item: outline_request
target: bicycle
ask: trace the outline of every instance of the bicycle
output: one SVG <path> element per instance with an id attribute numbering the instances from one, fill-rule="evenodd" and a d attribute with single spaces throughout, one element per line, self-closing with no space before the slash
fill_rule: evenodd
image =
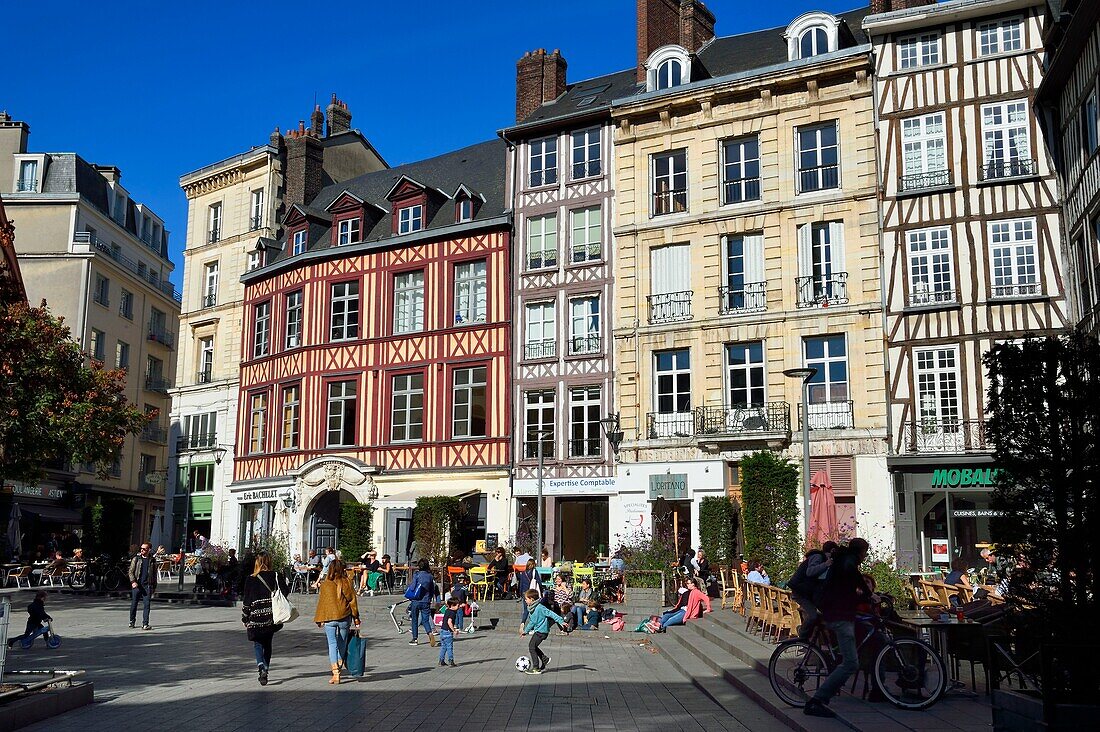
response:
<path id="1" fill-rule="evenodd" d="M 127 574 L 119 565 L 112 565 L 109 555 L 103 555 L 91 561 L 73 568 L 68 579 L 70 588 L 79 590 L 92 587 L 111 592 L 118 591 L 124 586 L 129 584 Z"/>
<path id="2" fill-rule="evenodd" d="M 942 697 L 948 686 L 946 665 L 930 644 L 917 638 L 894 637 L 884 620 L 875 615 L 859 615 L 856 623 L 870 629 L 856 649 L 862 651 L 873 638 L 883 641 L 882 647 L 875 656 L 871 669 L 876 687 L 884 697 L 898 708 L 912 710 L 928 709 Z M 840 663 L 840 655 L 833 647 L 824 623 L 818 620 L 808 641 L 793 639 L 780 644 L 769 661 L 768 674 L 773 690 L 779 698 L 792 707 L 804 707 L 827 677 Z"/>

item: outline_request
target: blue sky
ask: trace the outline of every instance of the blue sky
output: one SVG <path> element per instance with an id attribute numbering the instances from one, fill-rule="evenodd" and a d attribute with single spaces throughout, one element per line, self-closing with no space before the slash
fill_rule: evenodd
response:
<path id="1" fill-rule="evenodd" d="M 285 130 L 308 116 L 316 100 L 324 107 L 333 91 L 349 104 L 354 123 L 392 165 L 424 158 L 492 137 L 498 129 L 514 121 L 515 61 L 527 50 L 560 48 L 568 63 L 570 82 L 630 67 L 635 63 L 635 0 L 506 0 L 337 3 L 338 11 L 327 17 L 322 4 L 307 2 L 135 2 L 89 3 L 84 0 L 57 2 L 10 2 L 5 6 L 9 40 L 9 67 L 0 90 L 0 108 L 31 125 L 30 148 L 39 151 L 74 151 L 91 162 L 119 165 L 127 191 L 165 218 L 180 283 L 187 203 L 178 186 L 179 175 L 264 142 L 275 125 Z M 844 11 L 863 5 L 867 0 L 709 0 L 721 36 L 785 24 L 806 10 Z"/>

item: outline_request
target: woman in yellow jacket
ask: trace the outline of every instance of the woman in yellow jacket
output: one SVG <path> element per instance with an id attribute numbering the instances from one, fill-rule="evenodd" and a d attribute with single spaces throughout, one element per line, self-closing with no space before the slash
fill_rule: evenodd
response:
<path id="1" fill-rule="evenodd" d="M 327 574 L 319 583 L 319 598 L 314 620 L 319 628 L 324 628 L 327 639 L 332 676 L 329 684 L 340 684 L 340 666 L 346 654 L 349 632 L 353 623 L 357 629 L 360 625 L 360 621 L 355 589 L 346 572 L 343 562 L 334 558 L 330 563 Z"/>

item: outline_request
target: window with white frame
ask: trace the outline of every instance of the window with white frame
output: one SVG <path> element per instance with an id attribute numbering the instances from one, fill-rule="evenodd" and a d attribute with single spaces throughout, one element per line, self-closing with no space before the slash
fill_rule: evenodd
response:
<path id="1" fill-rule="evenodd" d="M 552 458 L 555 454 L 556 435 L 555 420 L 555 408 L 556 392 L 552 390 L 537 390 L 524 393 L 524 406 L 525 410 L 524 455 L 525 459 L 533 460 L 539 458 L 540 443 L 542 458 Z"/>
<path id="2" fill-rule="evenodd" d="M 115 368 L 118 369 L 127 370 L 129 366 L 130 354 L 130 344 L 120 340 L 116 344 L 116 349 Z"/>
<path id="3" fill-rule="evenodd" d="M 557 145 L 558 141 L 556 136 L 528 142 L 529 186 L 533 188 L 557 183 Z"/>
<path id="4" fill-rule="evenodd" d="M 847 354 L 845 335 L 832 335 L 808 337 L 804 339 L 804 362 L 806 367 L 817 369 L 815 373 L 809 380 L 808 397 L 809 429 L 832 429 L 849 428 L 853 427 L 852 403 L 849 399 Z"/>
<path id="5" fill-rule="evenodd" d="M 327 415 L 326 446 L 331 447 L 353 446 L 356 442 L 356 396 L 357 388 L 354 380 L 332 382 L 328 383 L 327 398 Z"/>
<path id="6" fill-rule="evenodd" d="M 457 222 L 461 223 L 471 221 L 473 217 L 473 210 L 474 206 L 473 201 L 467 197 L 459 200 L 457 207 Z"/>
<path id="7" fill-rule="evenodd" d="M 601 131 L 599 127 L 588 129 L 571 133 L 572 155 L 572 179 L 576 180 L 601 175 Z"/>
<path id="8" fill-rule="evenodd" d="M 645 64 L 647 73 L 647 91 L 653 91 L 673 88 L 691 82 L 691 59 L 685 48 L 673 44 L 660 47 L 650 55 Z"/>
<path id="9" fill-rule="evenodd" d="M 601 352 L 601 328 L 600 299 L 598 295 L 588 295 L 569 299 L 570 313 L 570 333 L 569 350 L 571 355 L 590 354 Z"/>
<path id="10" fill-rule="evenodd" d="M 938 65 L 941 61 L 941 39 L 939 33 L 928 33 L 901 39 L 897 44 L 899 54 L 898 65 L 900 69 L 905 70 L 927 66 Z"/>
<path id="11" fill-rule="evenodd" d="M 557 335 L 556 320 L 556 310 L 554 300 L 545 302 L 527 303 L 525 307 L 525 325 L 524 358 L 530 360 L 556 357 L 556 339 Z"/>
<path id="12" fill-rule="evenodd" d="M 655 323 L 690 320 L 692 316 L 691 259 L 690 243 L 653 247 L 650 252 L 651 293 L 648 297 L 649 313 L 649 323 Z"/>
<path id="13" fill-rule="evenodd" d="M 257 358 L 268 355 L 270 348 L 270 323 L 271 319 L 270 306 L 270 302 L 264 302 L 254 305 L 253 357 Z"/>
<path id="14" fill-rule="evenodd" d="M 344 245 L 359 242 L 361 238 L 361 219 L 357 217 L 351 219 L 347 219 L 339 222 L 338 227 L 338 245 Z"/>
<path id="15" fill-rule="evenodd" d="M 741 409 L 764 406 L 766 398 L 766 388 L 763 341 L 753 341 L 741 343 L 726 344 L 727 409 Z"/>
<path id="16" fill-rule="evenodd" d="M 678 58 L 670 58 L 661 62 L 656 69 L 655 86 L 656 90 L 672 88 L 681 85 L 684 81 L 684 64 L 682 60 Z"/>
<path id="17" fill-rule="evenodd" d="M 358 337 L 359 318 L 359 281 L 346 282 L 336 283 L 331 286 L 330 323 L 330 341 L 336 341 L 354 339 Z"/>
<path id="18" fill-rule="evenodd" d="M 725 251 L 725 285 L 720 288 L 720 313 L 725 314 L 756 312 L 766 310 L 767 286 L 764 269 L 764 238 L 762 233 L 730 235 L 724 237 Z"/>
<path id="19" fill-rule="evenodd" d="M 286 294 L 285 301 L 285 329 L 284 348 L 289 349 L 298 347 L 302 345 L 303 294 L 302 289 Z"/>
<path id="20" fill-rule="evenodd" d="M 419 441 L 423 439 L 424 409 L 424 392 L 423 373 L 393 375 L 392 381 L 391 442 Z"/>
<path id="21" fill-rule="evenodd" d="M 212 372 L 214 357 L 214 337 L 211 335 L 199 339 L 199 362 L 198 383 L 208 383 L 212 381 Z"/>
<path id="22" fill-rule="evenodd" d="M 463 324 L 485 322 L 487 315 L 487 265 L 485 260 L 470 261 L 455 265 L 455 324 Z"/>
<path id="23" fill-rule="evenodd" d="M 838 123 L 833 121 L 827 123 L 797 128 L 799 192 L 803 193 L 840 188 L 839 169 Z"/>
<path id="24" fill-rule="evenodd" d="M 284 386 L 281 390 L 281 414 L 280 449 L 285 450 L 297 449 L 299 445 L 300 419 L 301 409 L 301 389 L 299 384 Z"/>
<path id="25" fill-rule="evenodd" d="M 268 401 L 267 392 L 258 392 L 250 395 L 249 447 L 249 454 L 264 453 L 266 442 L 266 416 L 268 408 Z"/>
<path id="26" fill-rule="evenodd" d="M 292 255 L 301 255 L 306 249 L 308 235 L 307 230 L 304 229 L 294 232 L 292 239 Z"/>
<path id="27" fill-rule="evenodd" d="M 16 192 L 34 192 L 38 190 L 38 160 L 21 160 L 19 166 L 19 176 L 16 183 Z"/>
<path id="28" fill-rule="evenodd" d="M 992 298 L 1005 298 L 1036 295 L 1041 294 L 1041 284 L 1039 278 L 1035 229 L 1035 219 L 1020 219 L 1016 220 L 989 222 L 990 255 L 992 274 Z"/>
<path id="29" fill-rule="evenodd" d="M 248 252 L 247 263 L 247 270 L 250 271 L 260 268 L 262 265 L 263 260 L 262 251 L 258 250 L 255 250 Z"/>
<path id="30" fill-rule="evenodd" d="M 396 274 L 394 278 L 394 333 L 399 334 L 423 331 L 424 327 L 424 270 L 418 270 Z"/>
<path id="31" fill-rule="evenodd" d="M 572 387 L 569 391 L 569 415 L 570 419 L 569 456 L 575 458 L 602 458 L 601 395 L 601 386 Z"/>
<path id="32" fill-rule="evenodd" d="M 487 421 L 487 368 L 483 366 L 468 368 L 458 368 L 453 371 L 453 411 L 452 428 L 453 438 L 486 437 Z"/>
<path id="33" fill-rule="evenodd" d="M 219 286 L 219 262 L 210 262 L 205 265 L 204 271 L 203 288 L 204 292 L 203 299 L 203 307 L 212 307 L 216 305 Z"/>
<path id="34" fill-rule="evenodd" d="M 914 350 L 914 358 L 919 420 L 918 434 L 925 439 L 930 435 L 957 432 L 959 427 L 960 407 L 958 348 L 954 346 Z"/>
<path id="35" fill-rule="evenodd" d="M 978 24 L 979 53 L 982 57 L 1001 53 L 1007 53 L 1022 50 L 1023 19 L 1017 17 Z"/>
<path id="36" fill-rule="evenodd" d="M 405 207 L 399 210 L 399 219 L 398 234 L 406 234 L 416 232 L 422 230 L 424 226 L 424 208 L 422 204 L 416 204 L 414 205 Z"/>
<path id="37" fill-rule="evenodd" d="M 105 307 L 109 307 L 109 302 L 110 280 L 102 275 L 96 273 L 95 278 L 95 284 L 93 294 L 93 300 L 97 303 Z"/>
<path id="38" fill-rule="evenodd" d="M 943 111 L 902 120 L 902 132 L 903 161 L 901 189 L 905 191 L 950 185 L 950 175 L 947 169 L 945 117 Z"/>
<path id="39" fill-rule="evenodd" d="M 829 33 L 823 26 L 816 26 L 803 31 L 799 38 L 799 58 L 804 59 L 811 58 L 829 52 Z"/>
<path id="40" fill-rule="evenodd" d="M 758 200 L 761 196 L 760 173 L 759 139 L 756 134 L 752 136 L 723 141 L 722 146 L 722 203 L 729 204 Z"/>
<path id="41" fill-rule="evenodd" d="M 105 358 L 105 348 L 106 336 L 104 332 L 96 329 L 91 329 L 91 333 L 89 345 L 89 349 L 91 357 L 99 362 L 103 362 Z"/>
<path id="42" fill-rule="evenodd" d="M 222 203 L 215 203 L 210 206 L 208 210 L 208 239 L 210 243 L 215 243 L 221 239 L 222 225 Z"/>
<path id="43" fill-rule="evenodd" d="M 692 410 L 690 352 L 687 348 L 653 353 L 654 373 L 654 401 L 655 413 L 652 420 L 651 437 L 657 438 L 666 437 L 689 436 L 694 434 L 694 414 Z"/>
<path id="44" fill-rule="evenodd" d="M 797 233 L 799 275 L 796 279 L 797 307 L 813 307 L 847 303 L 844 239 L 844 226 L 842 221 L 816 222 L 799 226 Z"/>
<path id="45" fill-rule="evenodd" d="M 263 225 L 264 191 L 261 187 L 260 189 L 256 189 L 251 192 L 250 219 L 250 230 L 257 230 Z"/>
<path id="46" fill-rule="evenodd" d="M 1031 151 L 1028 106 L 1027 100 L 989 104 L 982 107 L 982 125 L 984 149 L 983 179 L 992 179 L 1034 174 L 1036 170 Z"/>
<path id="47" fill-rule="evenodd" d="M 686 211 L 688 203 L 687 151 L 682 149 L 663 153 L 656 154 L 651 157 L 651 190 L 652 194 L 651 217 Z"/>
<path id="48" fill-rule="evenodd" d="M 532 270 L 556 267 L 558 262 L 557 229 L 557 213 L 543 216 L 529 218 L 527 225 L 527 269 Z"/>
<path id="49" fill-rule="evenodd" d="M 572 263 L 581 263 L 600 260 L 602 256 L 602 207 L 598 205 L 570 211 L 570 247 Z"/>
<path id="50" fill-rule="evenodd" d="M 950 229 L 945 227 L 934 228 L 908 232 L 907 237 L 909 280 L 909 304 L 913 306 L 921 306 L 955 302 L 956 298 L 953 279 L 953 261 Z"/>

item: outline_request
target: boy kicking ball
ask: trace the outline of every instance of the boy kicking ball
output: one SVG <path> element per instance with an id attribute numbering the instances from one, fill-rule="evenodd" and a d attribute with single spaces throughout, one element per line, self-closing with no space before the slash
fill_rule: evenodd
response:
<path id="1" fill-rule="evenodd" d="M 548 609 L 540 602 L 541 598 L 538 589 L 529 589 L 524 595 L 529 615 L 521 636 L 531 634 L 531 639 L 529 643 L 529 651 L 532 667 L 524 672 L 528 674 L 542 674 L 552 659 L 540 650 L 540 645 L 548 638 L 550 629 L 550 620 L 563 625 L 565 619 Z"/>

